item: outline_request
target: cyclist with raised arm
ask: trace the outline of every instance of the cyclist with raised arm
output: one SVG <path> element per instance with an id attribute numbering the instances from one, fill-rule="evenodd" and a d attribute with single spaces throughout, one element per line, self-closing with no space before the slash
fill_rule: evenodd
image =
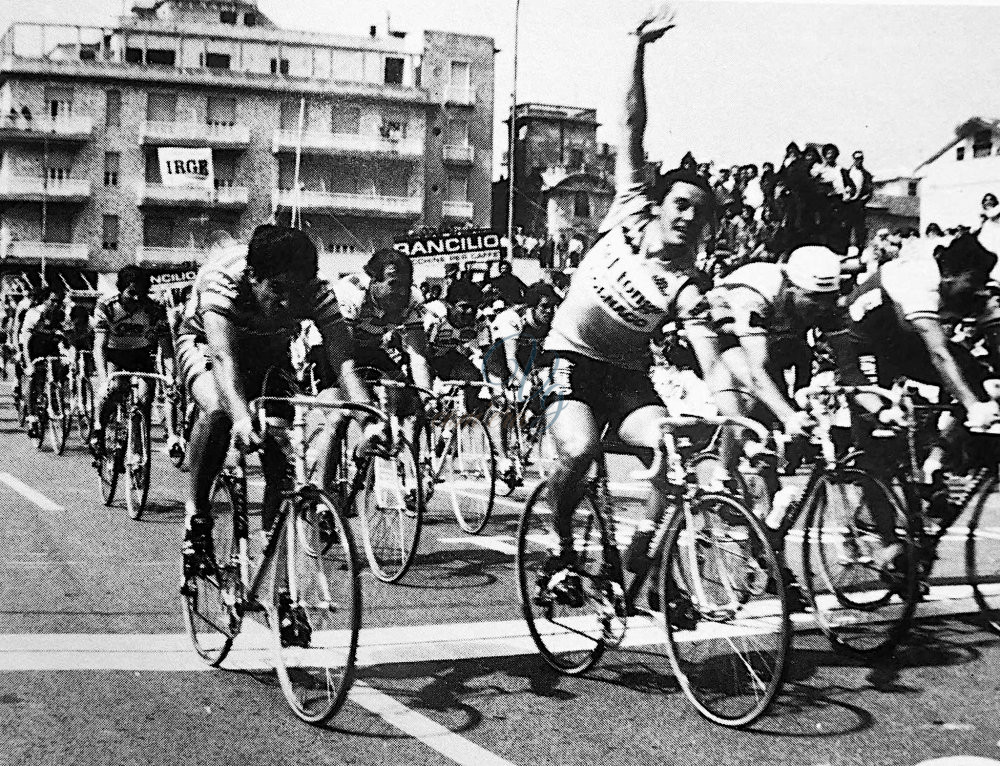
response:
<path id="1" fill-rule="evenodd" d="M 249 401 L 262 395 L 283 395 L 282 374 L 271 375 L 277 386 L 263 390 L 270 372 L 275 369 L 291 378 L 290 343 L 304 318 L 314 321 L 323 337 L 326 354 L 351 399 L 366 401 L 354 374 L 348 332 L 332 288 L 318 277 L 318 258 L 315 246 L 304 232 L 280 226 L 261 225 L 253 233 L 248 248 L 231 243 L 216 246 L 207 263 L 200 269 L 175 341 L 184 384 L 199 408 L 189 447 L 190 468 L 184 549 L 185 572 L 190 575 L 211 568 L 214 557 L 209 492 L 225 461 L 230 440 L 242 451 L 261 449 L 265 486 L 262 520 L 265 529 L 270 527 L 280 503 L 280 493 L 289 462 L 277 440 L 263 437 L 250 411 Z"/>
<path id="2" fill-rule="evenodd" d="M 572 516 L 586 486 L 585 477 L 597 453 L 604 426 L 628 444 L 655 449 L 661 438 L 659 418 L 668 414 L 650 381 L 650 342 L 668 322 L 689 320 L 702 296 L 695 264 L 699 241 L 712 213 L 713 194 L 706 181 L 694 172 L 675 170 L 647 184 L 643 140 L 646 123 L 646 102 L 643 73 L 645 48 L 674 26 L 671 9 L 643 18 L 635 33 L 637 38 L 631 61 L 631 83 L 627 93 L 624 143 L 617 164 L 617 196 L 599 230 L 600 236 L 574 274 L 564 301 L 556 311 L 544 347 L 555 356 L 550 374 L 548 392 L 555 395 L 546 412 L 549 432 L 554 439 L 559 459 L 547 486 L 560 548 L 546 566 L 547 581 L 540 584 L 558 600 L 573 604 L 582 597 L 573 544 Z M 707 383 L 714 389 L 718 364 L 713 348 L 693 337 L 692 343 Z M 632 540 L 638 546 L 651 535 L 652 521 L 660 515 L 662 499 L 655 490 L 647 503 L 647 533 Z"/>
<path id="3" fill-rule="evenodd" d="M 164 308 L 150 298 L 150 276 L 146 271 L 131 265 L 123 268 L 116 277 L 117 293 L 100 299 L 94 310 L 94 334 L 93 353 L 98 385 L 95 400 L 97 419 L 91 435 L 91 449 L 96 457 L 103 455 L 105 448 L 105 429 L 117 403 L 127 394 L 130 384 L 126 379 L 110 377 L 116 372 L 155 373 L 157 350 L 161 351 L 171 379 L 173 367 L 173 350 Z M 138 381 L 138 399 L 143 410 L 148 413 L 152 405 L 153 387 L 146 379 Z M 168 449 L 174 449 L 176 437 L 172 432 L 168 437 Z"/>
<path id="4" fill-rule="evenodd" d="M 35 295 L 42 301 L 26 311 L 20 326 L 19 345 L 21 358 L 28 373 L 28 406 L 27 429 L 29 437 L 34 438 L 39 435 L 39 416 L 38 409 L 45 380 L 45 369 L 41 366 L 35 367 L 33 363 L 41 358 L 61 356 L 64 341 L 63 330 L 65 315 L 64 305 L 65 293 L 61 285 L 54 283 L 40 288 Z M 65 371 L 60 364 L 54 373 L 63 375 Z"/>

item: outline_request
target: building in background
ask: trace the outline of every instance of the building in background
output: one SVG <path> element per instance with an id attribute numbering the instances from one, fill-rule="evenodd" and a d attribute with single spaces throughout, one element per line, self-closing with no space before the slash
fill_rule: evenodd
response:
<path id="1" fill-rule="evenodd" d="M 867 230 L 870 238 L 879 229 L 884 227 L 893 231 L 898 230 L 920 229 L 920 213 L 921 201 L 919 177 L 909 174 L 892 173 L 873 179 L 874 194 L 866 206 Z"/>
<path id="2" fill-rule="evenodd" d="M 322 250 L 321 267 L 326 274 L 353 272 L 365 256 L 415 226 L 489 225 L 491 214 L 494 48 L 491 38 L 427 30 L 421 38 L 373 26 L 367 38 L 278 29 L 250 0 L 161 0 L 138 3 L 109 28 L 17 23 L 0 40 L 0 265 L 66 265 L 99 272 L 115 271 L 129 262 L 164 270 L 200 262 L 207 237 L 220 229 L 245 242 L 254 227 L 273 218 L 287 219 L 294 205 Z M 207 147 L 213 151 L 214 191 L 164 186 L 157 157 L 159 147 Z"/>

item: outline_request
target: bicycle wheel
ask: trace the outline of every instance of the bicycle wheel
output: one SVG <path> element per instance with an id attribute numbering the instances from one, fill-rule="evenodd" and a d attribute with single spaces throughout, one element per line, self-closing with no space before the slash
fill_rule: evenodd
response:
<path id="1" fill-rule="evenodd" d="M 102 494 L 105 503 L 108 507 L 113 503 L 119 478 L 123 471 L 127 432 L 124 408 L 119 404 L 114 408 L 105 428 L 103 453 L 97 461 L 97 469 L 101 484 Z"/>
<path id="2" fill-rule="evenodd" d="M 451 500 L 451 506 L 457 521 L 462 530 L 470 534 L 477 534 L 482 531 L 488 521 L 493 508 L 496 491 L 496 461 L 492 441 L 486 429 L 478 419 L 467 417 L 457 423 L 457 432 L 445 457 L 444 478 Z"/>
<path id="3" fill-rule="evenodd" d="M 225 659 L 241 626 L 243 613 L 237 605 L 242 605 L 244 593 L 237 556 L 246 539 L 236 536 L 239 525 L 233 523 L 241 508 L 239 495 L 230 479 L 224 475 L 216 479 L 210 498 L 213 526 L 214 572 L 184 578 L 181 590 L 184 621 L 187 633 L 197 654 L 209 665 L 218 666 Z"/>
<path id="4" fill-rule="evenodd" d="M 907 631 L 918 596 L 916 554 L 909 522 L 895 495 L 877 478 L 860 469 L 842 469 L 833 474 L 823 474 L 806 500 L 807 514 L 803 533 L 802 562 L 805 584 L 816 621 L 834 647 L 860 654 L 876 654 L 891 649 Z M 879 559 L 883 547 L 883 535 L 879 531 L 880 526 L 893 529 L 893 541 L 902 544 L 901 553 L 896 557 L 894 574 L 890 577 L 883 572 Z"/>
<path id="5" fill-rule="evenodd" d="M 328 496 L 316 490 L 305 490 L 285 500 L 285 519 L 275 558 L 274 602 L 279 614 L 271 622 L 275 648 L 277 673 L 286 699 L 297 716 L 308 723 L 319 724 L 333 716 L 342 705 L 352 684 L 361 618 L 361 590 L 353 538 L 340 510 Z"/>
<path id="6" fill-rule="evenodd" d="M 187 397 L 183 385 L 175 386 L 174 393 L 170 401 L 171 413 L 171 420 L 177 430 L 177 437 L 182 450 L 170 454 L 170 459 L 173 465 L 179 469 L 183 464 L 187 448 L 189 429 L 186 419 L 188 415 L 187 409 Z"/>
<path id="7" fill-rule="evenodd" d="M 49 403 L 49 411 L 47 415 L 49 437 L 53 452 L 62 456 L 65 449 L 70 426 L 70 416 L 66 385 L 65 381 L 50 381 L 48 397 Z"/>
<path id="8" fill-rule="evenodd" d="M 521 607 L 532 638 L 545 662 L 561 673 L 572 675 L 583 673 L 600 660 L 608 646 L 618 643 L 625 629 L 623 575 L 615 542 L 610 539 L 603 516 L 598 512 L 590 495 L 586 496 L 573 512 L 573 537 L 583 598 L 577 605 L 562 603 L 548 591 L 550 558 L 558 551 L 558 539 L 553 526 L 554 516 L 546 495 L 545 483 L 535 488 L 522 514 L 518 530 L 516 558 Z"/>
<path id="9" fill-rule="evenodd" d="M 980 493 L 968 525 L 969 531 L 966 541 L 966 559 L 967 575 L 973 590 L 974 598 L 989 629 L 1000 634 L 1000 533 L 1000 523 L 997 519 L 995 507 L 997 479 L 994 471 L 986 486 Z M 986 509 L 988 501 L 993 501 L 990 510 Z"/>
<path id="10" fill-rule="evenodd" d="M 130 421 L 129 438 L 124 459 L 126 483 L 126 504 L 131 519 L 139 519 L 144 511 L 148 497 L 150 478 L 151 449 L 148 417 L 140 408 L 134 407 L 129 414 Z"/>
<path id="11" fill-rule="evenodd" d="M 43 451 L 48 431 L 48 414 L 50 410 L 48 399 L 49 397 L 48 382 L 45 382 L 42 390 L 38 395 L 32 409 L 37 419 L 35 438 L 36 448 Z"/>
<path id="12" fill-rule="evenodd" d="M 727 494 L 705 493 L 694 498 L 689 508 L 675 512 L 665 533 L 659 581 L 659 597 L 665 613 L 664 621 L 671 665 L 685 695 L 703 717 L 723 726 L 744 727 L 762 716 L 782 686 L 791 639 L 791 628 L 778 559 L 768 541 L 762 524 L 743 505 Z"/>
<path id="13" fill-rule="evenodd" d="M 420 478 L 409 442 L 400 437 L 392 455 L 376 454 L 366 458 L 365 474 L 361 488 L 355 500 L 361 521 L 363 541 L 367 559 L 374 575 L 383 582 L 395 582 L 401 579 L 412 564 L 419 542 L 424 504 Z"/>
<path id="14" fill-rule="evenodd" d="M 27 398 L 26 394 L 28 383 L 28 378 L 22 373 L 17 377 L 16 384 L 13 391 L 14 400 L 17 413 L 19 427 L 25 428 L 28 413 Z"/>
<path id="15" fill-rule="evenodd" d="M 528 462 L 534 469 L 538 476 L 542 480 L 546 479 L 551 475 L 557 459 L 557 454 L 554 440 L 546 428 L 547 417 L 544 413 L 536 416 L 536 420 L 527 431 L 526 439 L 530 447 L 528 454 Z"/>
<path id="16" fill-rule="evenodd" d="M 78 426 L 81 440 L 86 444 L 93 426 L 94 418 L 94 397 L 92 385 L 90 379 L 84 376 L 80 380 L 79 385 L 78 400 L 75 405 L 77 408 L 75 414 L 78 420 Z"/>

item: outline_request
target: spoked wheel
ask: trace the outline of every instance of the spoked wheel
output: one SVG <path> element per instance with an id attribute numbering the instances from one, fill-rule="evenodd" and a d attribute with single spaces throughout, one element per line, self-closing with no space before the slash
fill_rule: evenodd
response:
<path id="1" fill-rule="evenodd" d="M 444 481 L 450 496 L 452 509 L 462 530 L 470 534 L 477 534 L 482 531 L 488 521 L 493 508 L 496 491 L 496 460 L 492 441 L 486 429 L 479 420 L 467 416 L 450 429 L 454 433 L 450 446 L 444 457 L 445 463 L 443 471 Z"/>
<path id="2" fill-rule="evenodd" d="M 109 506 L 113 503 L 119 478 L 123 472 L 126 447 L 127 428 L 123 406 L 119 405 L 114 408 L 105 429 L 104 436 L 104 448 L 103 453 L 97 461 L 97 469 L 101 484 L 102 494 L 105 504 Z"/>
<path id="3" fill-rule="evenodd" d="M 517 552 L 518 581 L 522 608 L 530 633 L 544 660 L 559 672 L 572 675 L 583 673 L 599 661 L 606 649 L 620 641 L 625 629 L 625 613 L 621 566 L 615 543 L 609 536 L 604 520 L 597 512 L 589 496 L 585 496 L 572 515 L 574 548 L 577 556 L 576 572 L 580 585 L 577 599 L 565 598 L 562 592 L 554 593 L 550 586 L 554 574 L 549 561 L 558 550 L 558 538 L 554 529 L 554 516 L 546 495 L 547 488 L 544 482 L 534 490 L 523 512 L 518 529 Z"/>
<path id="4" fill-rule="evenodd" d="M 414 460 L 412 447 L 405 439 L 399 438 L 393 454 L 377 453 L 366 459 L 366 475 L 356 501 L 360 517 L 364 547 L 369 564 L 376 577 L 385 582 L 395 582 L 403 577 L 414 559 L 419 542 L 424 504 L 420 477 Z"/>
<path id="5" fill-rule="evenodd" d="M 240 499 L 228 477 L 220 476 L 214 485 L 211 497 L 211 510 L 214 521 L 213 529 L 214 571 L 204 571 L 197 575 L 185 576 L 181 590 L 185 626 L 194 649 L 206 664 L 217 666 L 224 660 L 241 628 L 244 591 L 237 558 L 238 547 L 247 541 L 236 536 L 234 518 Z"/>
<path id="6" fill-rule="evenodd" d="M 728 494 L 705 493 L 674 515 L 665 534 L 659 588 L 671 664 L 685 694 L 700 714 L 719 725 L 738 727 L 752 723 L 764 713 L 782 686 L 790 643 L 791 629 L 779 563 L 760 522 Z"/>
<path id="7" fill-rule="evenodd" d="M 353 540 L 341 513 L 330 498 L 318 491 L 304 491 L 286 500 L 285 520 L 276 552 L 273 602 L 278 615 L 271 620 L 276 658 L 276 670 L 286 699 L 297 716 L 308 723 L 319 724 L 333 716 L 344 702 L 353 678 L 361 616 L 361 592 Z"/>
<path id="8" fill-rule="evenodd" d="M 996 520 L 995 504 L 991 509 L 994 515 L 992 523 L 987 517 L 991 514 L 985 510 L 988 500 L 996 500 L 997 478 L 995 472 L 980 494 L 969 522 L 969 532 L 966 542 L 966 557 L 967 575 L 972 586 L 975 600 L 990 630 L 1000 634 L 1000 537 L 997 533 L 1000 525 Z"/>
<path id="9" fill-rule="evenodd" d="M 188 410 L 187 397 L 182 386 L 177 386 L 174 395 L 169 402 L 172 412 L 171 418 L 178 432 L 177 435 L 181 449 L 169 455 L 172 464 L 179 469 L 183 465 L 191 429 Z"/>
<path id="10" fill-rule="evenodd" d="M 150 478 L 151 449 L 148 418 L 140 408 L 134 407 L 129 415 L 131 424 L 130 441 L 125 451 L 124 462 L 126 485 L 126 504 L 131 519 L 139 519 L 144 511 L 148 497 Z"/>
<path id="11" fill-rule="evenodd" d="M 842 469 L 836 474 L 822 477 L 806 502 L 808 513 L 804 530 L 802 560 L 806 588 L 819 626 L 834 646 L 860 654 L 875 654 L 891 649 L 906 632 L 918 598 L 918 576 L 915 551 L 909 522 L 895 495 L 879 480 L 861 469 Z M 900 550 L 889 570 L 883 567 L 885 542 L 896 542 Z"/>
<path id="12" fill-rule="evenodd" d="M 28 414 L 26 390 L 27 380 L 26 376 L 22 374 L 15 381 L 13 392 L 14 403 L 17 414 L 19 427 L 24 428 L 26 424 L 27 414 Z"/>
<path id="13" fill-rule="evenodd" d="M 51 383 L 49 390 L 49 411 L 47 415 L 50 443 L 54 452 L 60 455 L 64 452 L 70 427 L 70 414 L 67 402 L 67 389 L 65 381 Z"/>
<path id="14" fill-rule="evenodd" d="M 49 408 L 47 400 L 48 393 L 44 389 L 39 395 L 33 409 L 37 419 L 37 429 L 34 438 L 37 450 L 43 450 L 45 445 L 48 432 L 49 416 L 48 418 Z"/>
<path id="15" fill-rule="evenodd" d="M 76 416 L 80 437 L 85 445 L 88 441 L 94 420 L 94 397 L 92 385 L 88 377 L 82 377 L 80 381 L 79 398 L 75 405 L 78 409 L 73 414 Z"/>

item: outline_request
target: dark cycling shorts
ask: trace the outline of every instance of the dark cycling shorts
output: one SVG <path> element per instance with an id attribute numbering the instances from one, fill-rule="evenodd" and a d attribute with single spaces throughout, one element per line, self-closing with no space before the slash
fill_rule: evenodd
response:
<path id="1" fill-rule="evenodd" d="M 878 374 L 878 383 L 884 387 L 889 387 L 898 377 L 905 377 L 923 383 L 940 387 L 942 383 L 925 344 L 919 334 L 901 332 L 877 346 L 852 337 L 857 346 L 859 353 L 875 355 Z M 983 382 L 990 377 L 988 370 L 966 347 L 948 340 L 947 347 L 967 383 L 977 395 L 984 399 Z"/>
<path id="2" fill-rule="evenodd" d="M 381 378 L 386 378 L 402 382 L 408 381 L 401 364 L 395 361 L 390 355 L 380 348 L 356 345 L 352 356 L 363 382 L 372 383 Z M 403 418 L 415 415 L 419 410 L 419 395 L 411 389 L 406 389 L 401 392 L 396 413 Z"/>
<path id="3" fill-rule="evenodd" d="M 428 359 L 434 376 L 440 380 L 482 381 L 481 370 L 466 356 L 454 349 L 439 356 Z"/>
<path id="4" fill-rule="evenodd" d="M 126 372 L 155 373 L 155 350 L 152 346 L 139 349 L 106 349 L 105 354 L 106 361 L 115 367 L 116 371 Z"/>
<path id="5" fill-rule="evenodd" d="M 29 336 L 27 343 L 27 349 L 29 357 L 32 361 L 40 358 L 49 357 L 60 356 L 60 346 L 58 340 L 54 337 L 46 333 L 40 333 Z"/>
<path id="6" fill-rule="evenodd" d="M 615 432 L 626 417 L 639 409 L 649 406 L 665 406 L 655 391 L 648 372 L 623 368 L 570 351 L 562 351 L 553 357 L 545 392 L 547 406 L 560 399 L 581 402 L 589 407 L 600 427 L 606 424 Z"/>

